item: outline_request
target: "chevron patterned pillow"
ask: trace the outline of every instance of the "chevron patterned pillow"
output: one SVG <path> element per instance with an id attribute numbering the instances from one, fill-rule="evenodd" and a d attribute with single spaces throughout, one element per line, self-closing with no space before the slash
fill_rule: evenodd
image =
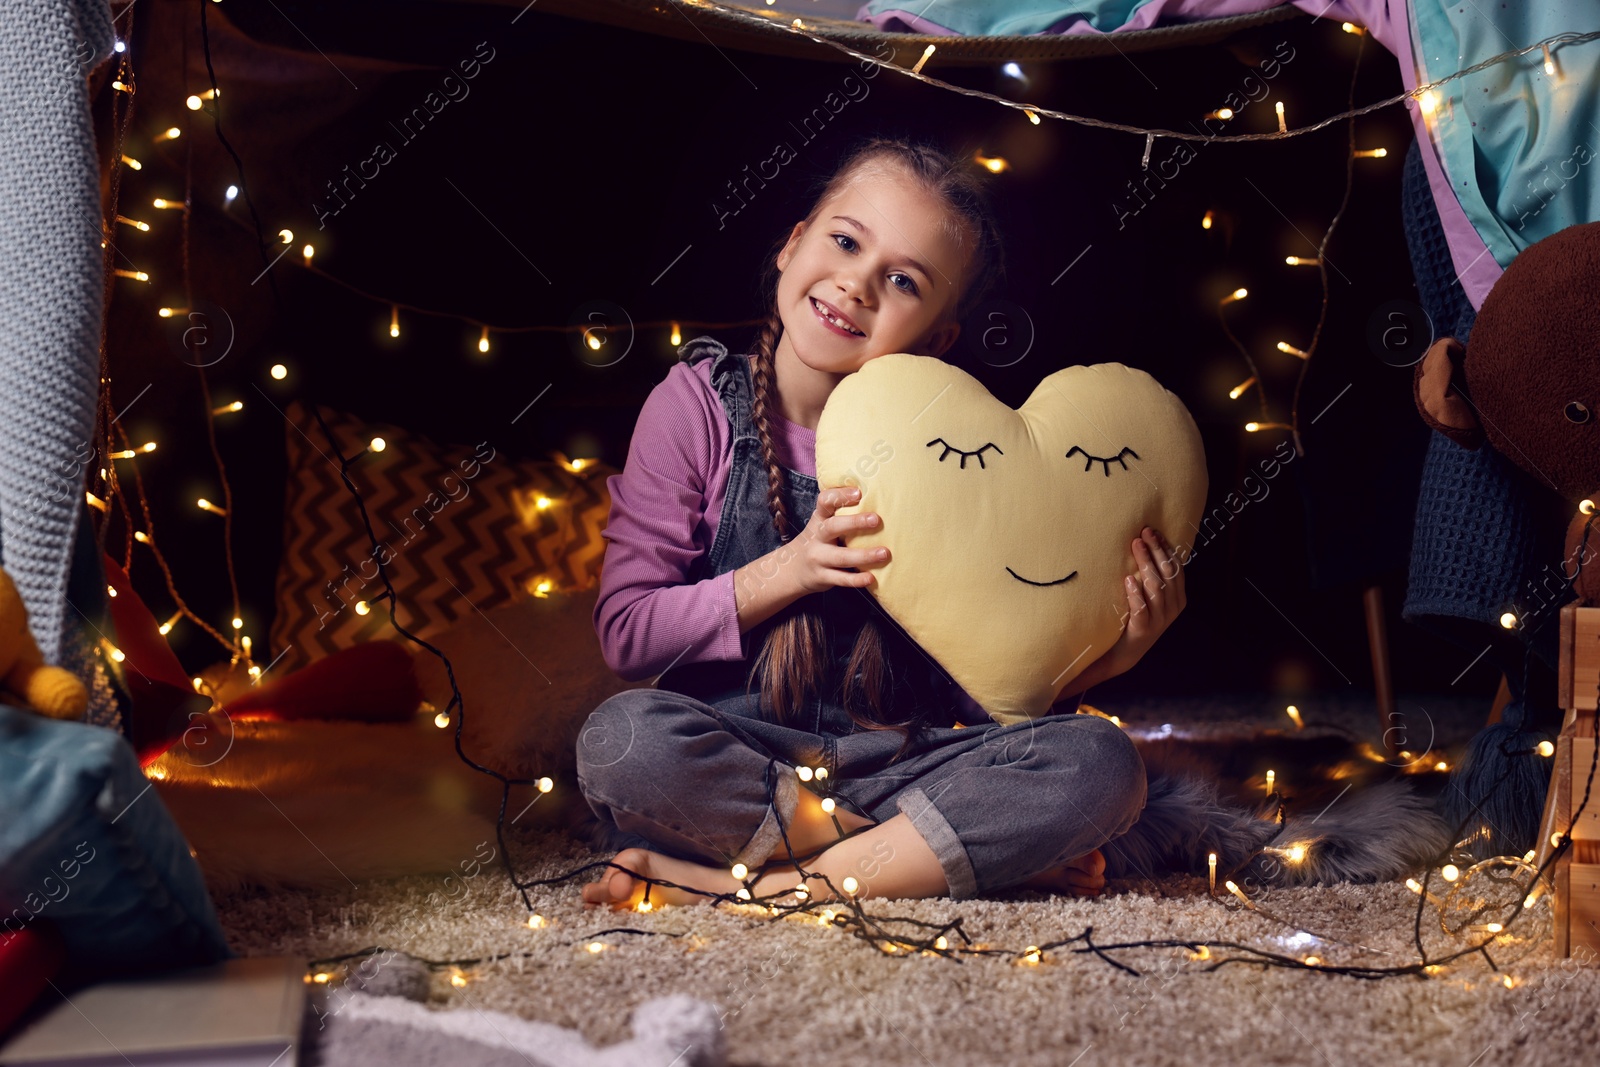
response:
<path id="1" fill-rule="evenodd" d="M 497 451 L 488 441 L 475 446 L 438 445 L 396 426 L 366 422 L 323 407 L 323 416 L 347 456 L 375 438 L 383 438 L 382 450 L 362 452 L 348 470 L 363 499 L 378 543 L 374 547 L 311 408 L 297 400 L 287 408 L 287 467 L 282 558 L 278 569 L 271 643 L 278 671 L 292 670 L 336 650 L 380 637 L 394 637 L 377 564 L 382 563 L 396 592 L 395 621 L 424 639 L 463 619 L 525 596 L 593 588 L 599 580 L 610 500 L 605 480 L 617 470 L 591 459 L 516 460 Z"/>

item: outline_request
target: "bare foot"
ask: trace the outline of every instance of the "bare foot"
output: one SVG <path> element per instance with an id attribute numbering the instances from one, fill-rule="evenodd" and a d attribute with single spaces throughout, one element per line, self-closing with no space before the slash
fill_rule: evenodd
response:
<path id="1" fill-rule="evenodd" d="M 1098 896 L 1105 887 L 1104 869 L 1106 864 L 1103 854 L 1097 849 L 1084 855 L 1039 873 L 1019 885 L 1023 887 L 1041 889 L 1048 891 L 1085 897 Z"/>
<path id="2" fill-rule="evenodd" d="M 713 868 L 638 848 L 628 848 L 616 853 L 611 862 L 650 878 L 663 880 L 713 893 L 735 894 L 742 885 L 727 868 Z M 713 898 L 703 893 L 651 884 L 613 867 L 605 869 L 595 881 L 582 887 L 586 910 L 605 905 L 615 910 L 632 910 L 642 901 L 648 885 L 651 904 L 691 904 L 708 902 Z"/>

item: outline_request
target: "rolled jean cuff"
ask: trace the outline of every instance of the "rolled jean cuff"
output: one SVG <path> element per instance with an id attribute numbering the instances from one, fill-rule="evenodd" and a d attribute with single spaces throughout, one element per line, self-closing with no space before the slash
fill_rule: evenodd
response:
<path id="1" fill-rule="evenodd" d="M 765 818 L 751 839 L 734 858 L 733 863 L 742 863 L 752 870 L 764 863 L 781 844 L 782 840 L 779 819 L 781 813 L 783 830 L 792 826 L 798 803 L 798 780 L 793 768 L 775 760 L 770 766 L 776 777 L 773 794 L 775 802 L 767 807 Z"/>
<path id="2" fill-rule="evenodd" d="M 896 799 L 900 811 L 907 815 L 913 825 L 933 851 L 946 877 L 948 894 L 953 899 L 970 899 L 978 895 L 975 872 L 966 849 L 946 819 L 932 803 L 920 787 L 911 787 L 902 791 Z"/>

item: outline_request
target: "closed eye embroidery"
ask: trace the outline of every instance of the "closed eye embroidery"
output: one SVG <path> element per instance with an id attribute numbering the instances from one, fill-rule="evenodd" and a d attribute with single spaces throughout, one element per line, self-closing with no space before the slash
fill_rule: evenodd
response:
<path id="1" fill-rule="evenodd" d="M 970 457 L 977 457 L 981 468 L 986 469 L 982 454 L 986 450 L 992 448 L 999 454 L 1003 455 L 1003 451 L 999 449 L 997 445 L 991 442 L 986 444 L 976 451 L 966 451 L 950 445 L 941 438 L 936 438 L 926 444 L 930 447 L 936 444 L 944 444 L 945 451 L 938 458 L 941 463 L 949 453 L 954 452 L 961 456 L 961 469 L 965 468 L 966 459 Z"/>
<path id="2" fill-rule="evenodd" d="M 1086 457 L 1085 471 L 1091 470 L 1093 462 L 1101 462 L 1104 466 L 1104 472 L 1106 476 L 1110 476 L 1109 466 L 1111 462 L 1118 462 L 1124 470 L 1128 470 L 1126 462 L 1121 458 L 1125 455 L 1131 455 L 1136 459 L 1140 458 L 1134 450 L 1129 447 L 1125 447 L 1115 456 L 1108 458 L 1093 457 L 1077 445 L 1066 454 L 1066 458 L 1071 458 L 1074 453 L 1080 453 Z"/>

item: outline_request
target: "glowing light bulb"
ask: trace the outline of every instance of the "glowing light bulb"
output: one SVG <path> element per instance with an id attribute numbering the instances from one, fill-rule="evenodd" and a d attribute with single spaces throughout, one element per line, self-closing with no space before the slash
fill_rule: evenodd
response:
<path id="1" fill-rule="evenodd" d="M 400 331 L 398 313 L 398 306 L 396 305 L 391 308 L 391 318 L 389 332 L 391 338 L 398 338 L 400 335 Z"/>
<path id="2" fill-rule="evenodd" d="M 1353 153 L 1355 158 L 1370 158 L 1377 159 L 1386 158 L 1388 153 L 1386 148 L 1380 148 L 1357 150 Z"/>
<path id="3" fill-rule="evenodd" d="M 1539 755 L 1547 758 L 1553 756 L 1555 749 L 1555 745 L 1547 740 L 1539 742 L 1536 748 Z"/>
<path id="4" fill-rule="evenodd" d="M 1214 212 L 1211 210 L 1207 210 L 1204 215 L 1201 221 L 1201 225 L 1203 229 L 1208 230 L 1212 228 L 1214 223 Z"/>
<path id="5" fill-rule="evenodd" d="M 846 894 L 853 895 L 858 891 L 859 884 L 854 877 L 848 876 L 842 881 L 841 886 Z"/>
<path id="6" fill-rule="evenodd" d="M 182 611 L 176 613 L 158 627 L 159 633 L 163 635 L 170 633 L 173 627 L 182 617 Z"/>
<path id="7" fill-rule="evenodd" d="M 1424 115 L 1431 116 L 1436 112 L 1440 99 L 1437 93 L 1431 88 L 1422 93 L 1419 99 L 1419 106 Z"/>
<path id="8" fill-rule="evenodd" d="M 1580 502 L 1578 509 L 1579 513 L 1586 516 L 1593 515 L 1596 509 L 1596 503 L 1591 499 L 1585 499 Z"/>
<path id="9" fill-rule="evenodd" d="M 731 867 L 730 872 L 736 880 L 742 881 L 748 876 L 749 870 L 745 864 L 741 863 L 736 863 Z"/>
<path id="10" fill-rule="evenodd" d="M 815 775 L 811 767 L 801 765 L 795 768 L 797 776 L 801 781 L 811 781 Z"/>
<path id="11" fill-rule="evenodd" d="M 1234 115 L 1233 109 L 1224 107 L 1207 113 L 1206 118 L 1211 119 L 1215 119 L 1225 121 L 1230 120 Z"/>
<path id="12" fill-rule="evenodd" d="M 452 985 L 457 988 L 463 988 L 469 983 L 464 975 L 457 973 L 451 976 L 450 981 Z"/>
<path id="13" fill-rule="evenodd" d="M 1036 946 L 1029 946 L 1024 952 L 1021 962 L 1036 966 L 1042 959 L 1042 954 L 1040 949 Z"/>
<path id="14" fill-rule="evenodd" d="M 1278 351 L 1293 355 L 1302 359 L 1309 359 L 1309 353 L 1283 341 L 1279 341 L 1276 345 Z"/>
<path id="15" fill-rule="evenodd" d="M 1248 289 L 1242 287 L 1233 291 L 1221 299 L 1218 303 L 1225 305 L 1244 299 L 1248 296 Z"/>
<path id="16" fill-rule="evenodd" d="M 489 334 L 488 326 L 483 326 L 478 345 L 478 349 L 480 353 L 488 353 L 490 349 Z"/>
<path id="17" fill-rule="evenodd" d="M 121 157 L 122 162 L 128 166 L 132 170 L 137 171 L 142 170 L 142 163 L 135 158 L 124 154 Z"/>
<path id="18" fill-rule="evenodd" d="M 129 225 L 143 232 L 148 232 L 151 226 L 146 222 L 126 217 L 119 214 L 115 216 L 115 221 L 122 224 Z"/>
<path id="19" fill-rule="evenodd" d="M 823 812 L 832 814 L 836 807 L 835 801 L 831 798 L 823 798 L 821 805 Z"/>
<path id="20" fill-rule="evenodd" d="M 928 60 L 934 53 L 936 49 L 935 45 L 929 44 L 911 69 L 913 73 L 920 73 L 922 68 Z"/>
<path id="21" fill-rule="evenodd" d="M 1500 616 L 1500 624 L 1503 628 L 1508 630 L 1515 629 L 1519 623 L 1517 617 L 1514 612 L 1507 611 Z"/>
<path id="22" fill-rule="evenodd" d="M 369 450 L 375 453 L 383 452 L 387 446 L 385 439 L 380 436 L 373 437 L 369 443 Z"/>
<path id="23" fill-rule="evenodd" d="M 288 372 L 286 366 L 282 364 L 274 364 L 270 369 L 270 374 L 273 379 L 278 380 L 282 380 L 286 378 Z"/>
<path id="24" fill-rule="evenodd" d="M 231 621 L 232 627 L 236 630 L 242 629 L 243 623 L 242 618 L 236 616 Z"/>
<path id="25" fill-rule="evenodd" d="M 1269 794 L 1273 791 L 1275 783 L 1275 770 L 1268 769 L 1265 776 L 1266 789 Z"/>
<path id="26" fill-rule="evenodd" d="M 308 243 L 303 246 L 302 253 L 305 267 L 311 266 L 315 251 L 314 246 Z"/>
<path id="27" fill-rule="evenodd" d="M 1274 109 L 1278 120 L 1279 130 L 1280 133 L 1287 132 L 1284 102 L 1278 101 L 1274 104 Z"/>
<path id="28" fill-rule="evenodd" d="M 286 228 L 278 230 L 278 235 L 284 245 L 292 245 L 294 237 L 292 230 Z"/>
<path id="29" fill-rule="evenodd" d="M 214 504 L 205 498 L 199 498 L 196 505 L 203 510 L 223 517 L 227 514 L 226 510 Z"/>
<path id="30" fill-rule="evenodd" d="M 1037 125 L 1041 125 L 1041 120 L 1038 114 L 1034 111 L 1030 109 L 1023 109 L 1026 115 L 1032 124 Z"/>
<path id="31" fill-rule="evenodd" d="M 364 616 L 370 613 L 371 609 L 367 601 L 363 600 L 357 602 L 355 606 L 355 610 L 358 615 Z"/>
<path id="32" fill-rule="evenodd" d="M 1244 382 L 1239 384 L 1229 391 L 1229 395 L 1230 399 L 1238 399 L 1248 388 L 1256 383 L 1257 379 L 1253 376 Z"/>
<path id="33" fill-rule="evenodd" d="M 586 944 L 586 949 L 592 954 L 600 954 L 606 947 L 603 942 L 593 941 Z"/>
<path id="34" fill-rule="evenodd" d="M 1365 33 L 1365 29 L 1347 21 L 1340 24 L 1344 32 L 1356 35 L 1361 35 Z"/>
<path id="35" fill-rule="evenodd" d="M 537 788 L 540 793 L 549 793 L 553 788 L 553 780 L 547 776 L 538 779 L 536 784 Z"/>
<path id="36" fill-rule="evenodd" d="M 156 142 L 178 139 L 182 133 L 181 128 L 173 126 L 158 134 L 152 139 Z"/>
<path id="37" fill-rule="evenodd" d="M 1554 76 L 1556 73 L 1556 67 L 1548 44 L 1542 46 L 1543 60 L 1543 67 L 1544 73 L 1548 76 Z"/>
<path id="38" fill-rule="evenodd" d="M 528 928 L 533 929 L 538 929 L 546 927 L 547 923 L 546 919 L 542 916 L 538 914 L 534 914 L 529 917 L 527 924 Z"/>
<path id="39" fill-rule="evenodd" d="M 1446 882 L 1454 882 L 1459 878 L 1460 874 L 1459 868 L 1453 864 L 1447 864 L 1440 869 L 1441 878 L 1442 876 Z"/>
<path id="40" fill-rule="evenodd" d="M 1291 256 L 1285 256 L 1285 264 L 1292 266 L 1317 266 L 1321 264 L 1320 258 L 1314 257 Z"/>
<path id="41" fill-rule="evenodd" d="M 449 715 L 444 712 L 439 712 L 434 718 L 434 724 L 441 729 L 448 728 L 451 721 Z"/>
<path id="42" fill-rule="evenodd" d="M 213 409 L 212 414 L 219 415 L 231 413 L 235 413 L 242 410 L 244 405 L 241 401 L 236 401 L 230 403 Z"/>
<path id="43" fill-rule="evenodd" d="M 993 173 L 1001 173 L 1009 169 L 1009 163 L 1004 157 L 991 157 L 978 153 L 974 158 L 977 163 Z"/>
<path id="44" fill-rule="evenodd" d="M 230 203 L 238 196 L 239 190 L 237 185 L 230 184 L 225 191 L 225 202 Z"/>

